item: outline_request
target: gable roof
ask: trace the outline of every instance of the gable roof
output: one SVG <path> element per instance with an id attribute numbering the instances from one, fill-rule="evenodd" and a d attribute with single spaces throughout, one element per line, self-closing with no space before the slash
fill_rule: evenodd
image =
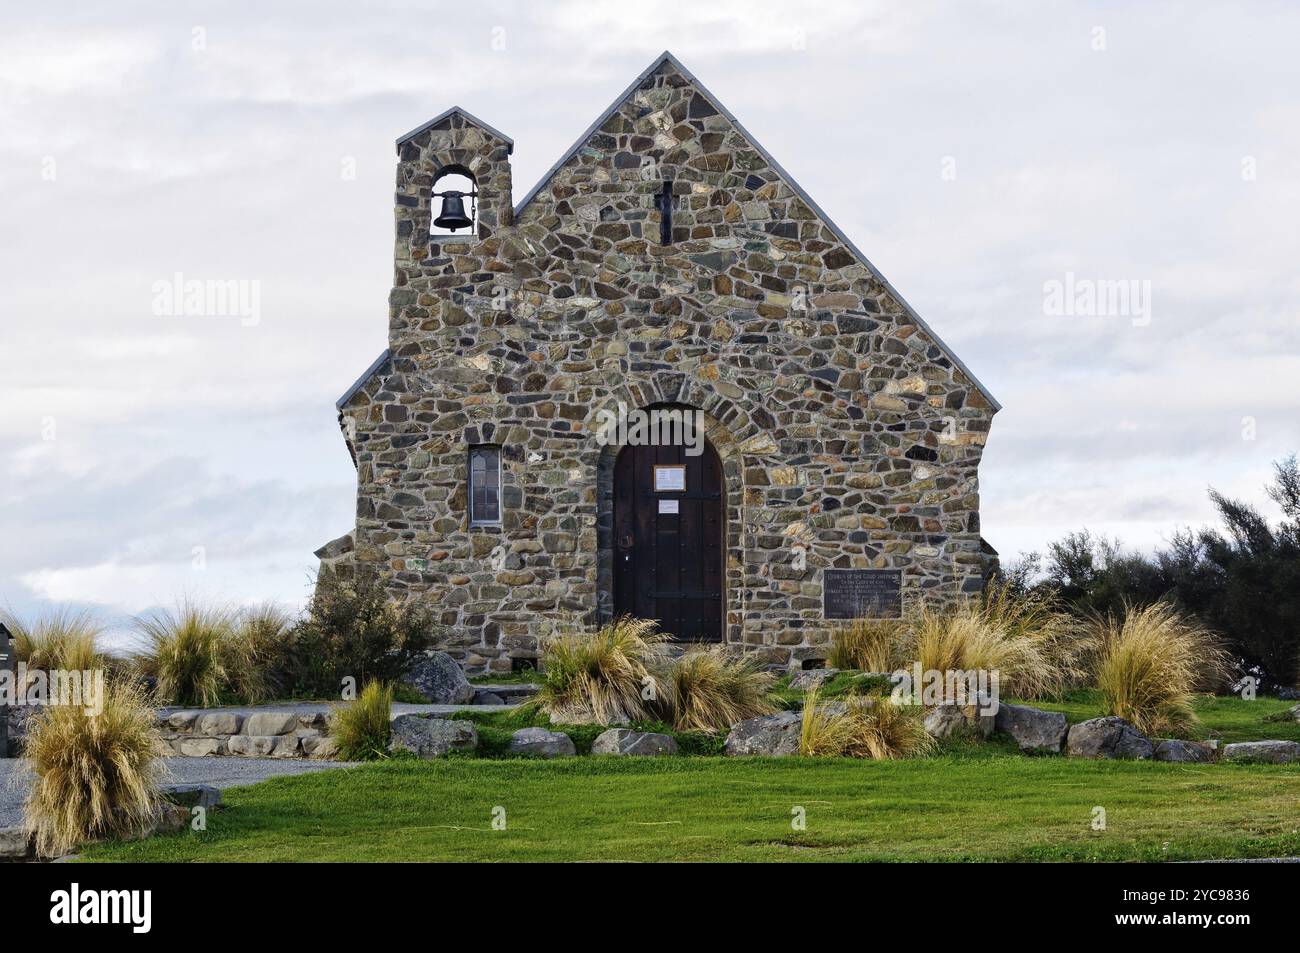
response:
<path id="1" fill-rule="evenodd" d="M 397 139 L 395 145 L 399 152 L 402 144 L 406 142 L 447 119 L 454 114 L 456 114 L 506 143 L 508 148 L 508 154 L 513 152 L 514 143 L 512 139 L 492 126 L 481 120 L 459 106 L 453 106 Z"/>
<path id="2" fill-rule="evenodd" d="M 665 64 L 670 65 L 694 86 L 735 128 L 836 237 L 868 270 L 871 274 L 900 305 L 908 317 L 942 350 L 945 355 L 971 382 L 997 412 L 1003 406 L 979 380 L 970 369 L 901 295 L 865 255 L 765 148 L 750 134 L 733 114 L 669 51 L 665 51 L 644 70 L 578 138 L 564 154 L 541 178 L 514 209 L 514 221 L 518 223 L 522 212 L 552 178 L 618 110 L 645 80 Z"/>

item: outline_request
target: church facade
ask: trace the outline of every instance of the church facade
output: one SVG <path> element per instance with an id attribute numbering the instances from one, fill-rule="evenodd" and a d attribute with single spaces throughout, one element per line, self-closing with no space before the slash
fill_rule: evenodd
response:
<path id="1" fill-rule="evenodd" d="M 681 642 L 730 642 L 781 668 L 817 664 L 839 619 L 897 615 L 922 601 L 948 603 L 981 590 L 994 556 L 980 536 L 978 465 L 998 404 L 966 367 L 739 122 L 667 52 L 634 81 L 518 204 L 512 206 L 511 139 L 457 107 L 398 139 L 395 276 L 389 300 L 389 347 L 338 402 L 339 420 L 359 476 L 355 529 L 318 550 L 323 570 L 378 572 L 394 597 L 424 600 L 441 619 L 445 647 L 472 671 L 502 671 L 530 664 L 557 628 L 629 614 L 653 619 Z"/>

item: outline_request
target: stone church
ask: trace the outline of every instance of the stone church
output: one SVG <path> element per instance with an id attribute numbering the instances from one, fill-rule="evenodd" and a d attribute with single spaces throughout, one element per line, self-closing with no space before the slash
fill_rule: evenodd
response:
<path id="1" fill-rule="evenodd" d="M 832 628 L 852 616 L 896 616 L 922 601 L 950 602 L 980 590 L 996 555 L 981 539 L 977 469 L 998 402 L 779 164 L 675 57 L 665 52 L 632 83 L 517 204 L 512 205 L 511 138 L 462 109 L 452 108 L 397 140 L 394 283 L 389 299 L 389 346 L 337 403 L 340 424 L 359 477 L 355 529 L 318 550 L 323 571 L 377 570 L 395 597 L 423 600 L 440 615 L 447 649 L 474 672 L 531 666 L 546 635 L 570 625 L 628 614 L 655 619 L 679 641 L 724 642 L 757 652 L 770 666 L 813 667 L 825 656 Z"/>

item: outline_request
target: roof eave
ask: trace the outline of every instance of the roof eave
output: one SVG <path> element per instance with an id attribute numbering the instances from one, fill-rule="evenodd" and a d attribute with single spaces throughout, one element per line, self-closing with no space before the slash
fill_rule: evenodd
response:
<path id="1" fill-rule="evenodd" d="M 456 114 L 506 143 L 508 154 L 512 154 L 514 145 L 513 140 L 499 130 L 458 106 L 453 106 L 397 139 L 395 145 L 399 152 L 403 144 L 445 120 L 451 116 Z"/>

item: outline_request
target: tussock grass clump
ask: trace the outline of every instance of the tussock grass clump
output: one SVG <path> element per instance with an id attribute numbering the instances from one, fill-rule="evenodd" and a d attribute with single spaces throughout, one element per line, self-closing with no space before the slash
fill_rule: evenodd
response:
<path id="1" fill-rule="evenodd" d="M 808 694 L 803 712 L 799 753 L 808 756 L 850 757 L 875 760 L 891 760 L 922 756 L 931 752 L 935 745 L 917 713 L 889 700 L 852 696 L 833 702 L 820 702 L 815 690 Z"/>
<path id="2" fill-rule="evenodd" d="M 330 734 L 337 742 L 340 757 L 346 760 L 375 760 L 387 757 L 391 733 L 391 708 L 393 701 L 393 686 L 377 681 L 367 683 L 356 699 L 335 709 L 330 716 Z"/>
<path id="3" fill-rule="evenodd" d="M 226 654 L 229 689 L 245 703 L 256 703 L 292 687 L 287 670 L 291 653 L 290 646 L 293 618 L 285 609 L 273 603 L 263 603 L 242 609 L 233 620 L 232 631 Z"/>
<path id="4" fill-rule="evenodd" d="M 838 628 L 832 633 L 831 648 L 827 661 L 828 667 L 875 672 L 891 672 L 905 665 L 906 633 L 902 623 L 891 620 L 856 619 L 846 626 Z"/>
<path id="5" fill-rule="evenodd" d="M 36 777 L 25 805 L 27 827 L 35 834 L 37 850 L 46 857 L 66 853 L 85 840 L 138 834 L 149 828 L 159 803 L 158 784 L 164 770 L 158 752 L 154 713 L 140 689 L 112 683 L 106 689 L 101 712 L 89 716 L 81 705 L 50 706 L 33 719 L 24 750 Z"/>
<path id="6" fill-rule="evenodd" d="M 0 613 L 0 619 L 13 635 L 16 660 L 25 663 L 29 669 L 52 670 L 57 669 L 86 671 L 104 667 L 105 660 L 98 648 L 98 640 L 104 628 L 90 612 L 58 607 L 49 610 L 28 622 L 8 612 Z"/>
<path id="7" fill-rule="evenodd" d="M 774 680 L 770 674 L 760 669 L 751 657 L 728 657 L 721 646 L 687 652 L 669 666 L 664 680 L 667 691 L 663 700 L 665 711 L 675 730 L 714 733 L 726 730 L 739 721 L 772 713 L 776 709 L 767 696 Z"/>
<path id="8" fill-rule="evenodd" d="M 1223 677 L 1227 659 L 1212 632 L 1165 601 L 1142 607 L 1126 607 L 1121 620 L 1112 616 L 1093 619 L 1098 645 L 1096 680 L 1107 714 L 1122 717 L 1147 735 L 1187 735 L 1198 721 L 1191 705 L 1194 692 L 1212 686 Z"/>
<path id="9" fill-rule="evenodd" d="M 134 657 L 139 674 L 155 680 L 155 693 L 160 700 L 176 704 L 209 707 L 219 704 L 235 671 L 249 665 L 235 639 L 235 620 L 231 613 L 224 610 L 199 607 L 191 603 L 184 603 L 176 611 L 162 610 L 135 620 L 145 642 L 144 648 Z"/>
<path id="10" fill-rule="evenodd" d="M 1079 677 L 1078 660 L 1085 644 L 1077 626 L 1066 616 L 1036 601 L 1029 606 L 997 598 L 992 601 L 968 601 L 946 612 L 925 605 L 908 619 L 909 655 L 927 671 L 981 670 L 999 673 L 999 691 L 1027 699 L 1057 696 Z"/>
<path id="11" fill-rule="evenodd" d="M 592 632 L 576 631 L 550 638 L 544 645 L 541 687 L 534 701 L 557 722 L 572 724 L 596 723 L 601 724 L 647 720 L 654 716 L 653 704 L 666 693 L 660 673 L 666 636 L 657 631 L 654 621 L 622 617 Z"/>

